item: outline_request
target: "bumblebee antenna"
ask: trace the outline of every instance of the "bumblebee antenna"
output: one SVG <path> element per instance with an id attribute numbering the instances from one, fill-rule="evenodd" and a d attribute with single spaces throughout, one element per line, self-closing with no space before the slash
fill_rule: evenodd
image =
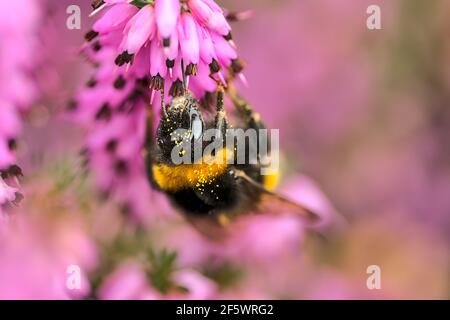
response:
<path id="1" fill-rule="evenodd" d="M 165 103 L 165 97 L 164 88 L 165 87 L 161 88 L 160 92 L 161 96 L 161 112 L 163 117 L 166 118 L 168 117 L 166 108 Z"/>
<path id="2" fill-rule="evenodd" d="M 182 77 L 184 92 L 186 93 L 188 89 L 189 83 L 189 77 L 187 76 L 186 75 L 184 63 L 184 62 L 183 58 L 181 61 Z"/>

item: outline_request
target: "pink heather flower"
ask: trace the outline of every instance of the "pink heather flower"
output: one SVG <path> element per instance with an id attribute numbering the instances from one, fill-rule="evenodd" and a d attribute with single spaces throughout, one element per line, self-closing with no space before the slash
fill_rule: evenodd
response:
<path id="1" fill-rule="evenodd" d="M 5 214 L 5 210 L 13 204 L 17 204 L 23 197 L 18 188 L 19 186 L 18 179 L 17 177 L 22 175 L 21 170 L 17 165 L 11 165 L 8 169 L 0 170 L 0 220 L 3 220 L 3 215 Z"/>
<path id="2" fill-rule="evenodd" d="M 155 6 L 156 21 L 159 32 L 163 42 L 168 39 L 170 41 L 172 37 L 177 31 L 176 27 L 180 13 L 180 0 L 159 0 L 161 1 L 156 1 Z"/>
<path id="3" fill-rule="evenodd" d="M 158 295 L 156 291 L 150 286 L 147 280 L 145 272 L 138 264 L 131 262 L 124 262 L 111 274 L 105 279 L 98 291 L 98 298 L 104 300 L 118 300 L 139 299 L 143 299 L 147 298 L 152 300 L 157 299 Z"/>
<path id="4" fill-rule="evenodd" d="M 218 289 L 215 283 L 198 272 L 193 270 L 185 269 L 174 273 L 173 278 L 174 282 L 178 285 L 188 290 L 188 293 L 176 293 L 169 296 L 166 298 L 173 299 L 180 299 L 201 300 L 205 300 L 214 299 L 217 295 L 217 291 Z"/>
<path id="5" fill-rule="evenodd" d="M 208 264 L 212 261 L 231 261 L 245 265 L 252 265 L 256 263 L 264 265 L 271 265 L 273 261 L 291 255 L 298 255 L 304 237 L 305 227 L 301 220 L 294 215 L 287 215 L 279 216 L 269 213 L 260 215 L 243 217 L 236 221 L 232 231 L 224 241 L 212 241 L 200 234 L 188 225 L 178 225 L 161 236 L 160 241 L 170 248 L 177 251 L 179 266 L 195 266 Z"/>
<path id="6" fill-rule="evenodd" d="M 10 203 L 14 203 L 16 200 L 18 193 L 18 189 L 10 186 L 0 177 L 0 220 L 4 219 L 3 218 L 4 211 L 4 207 L 8 205 Z"/>
<path id="7" fill-rule="evenodd" d="M 106 46 L 115 50 L 117 66 L 122 66 L 126 65 L 126 69 L 140 69 L 141 76 L 151 77 L 150 89 L 157 91 L 166 88 L 165 92 L 170 94 L 165 98 L 170 102 L 170 96 L 181 95 L 182 65 L 187 76 L 196 76 L 186 84 L 198 99 L 202 99 L 206 94 L 215 90 L 216 82 L 210 78 L 210 74 L 215 75 L 218 80 L 224 81 L 223 74 L 229 66 L 233 66 L 233 72 L 237 74 L 242 71 L 238 61 L 234 43 L 231 36 L 231 29 L 225 17 L 224 11 L 213 1 L 205 0 L 187 1 L 182 4 L 176 0 L 156 0 L 147 4 L 141 3 L 140 8 L 129 1 L 107 1 L 99 8 L 105 8 L 105 12 L 102 17 L 97 20 L 87 38 L 91 41 L 98 37 L 97 41 L 93 41 L 93 47 L 99 50 Z M 133 68 L 137 60 L 144 62 Z M 199 68 L 205 72 L 199 73 Z"/>
<path id="8" fill-rule="evenodd" d="M 175 285 L 187 289 L 187 292 L 169 292 L 165 294 L 158 292 L 152 285 L 144 269 L 139 264 L 130 261 L 128 262 L 123 262 L 114 272 L 107 276 L 101 285 L 98 291 L 98 298 L 104 300 L 123 300 L 134 299 L 151 300 L 174 299 L 185 299 L 200 300 L 211 299 L 215 297 L 217 292 L 217 287 L 213 282 L 197 272 L 187 269 L 174 272 L 172 279 Z"/>
<path id="9" fill-rule="evenodd" d="M 262 262 L 273 263 L 273 259 L 278 259 L 284 255 L 295 254 L 302 243 L 304 231 L 304 226 L 299 218 L 294 215 L 275 216 L 269 215 L 254 216 L 247 219 L 243 219 L 235 228 L 236 232 L 228 240 L 223 253 L 226 256 L 238 261 L 253 263 L 256 259 Z M 218 249 L 220 254 L 220 246 Z"/>
<path id="10" fill-rule="evenodd" d="M 124 38 L 121 47 L 123 51 L 126 51 L 131 54 L 136 54 L 143 46 L 148 40 L 153 38 L 155 34 L 156 30 L 155 21 L 155 15 L 154 10 L 152 6 L 145 6 L 134 15 L 128 22 L 125 27 L 124 32 L 125 37 Z"/>
<path id="11" fill-rule="evenodd" d="M 183 14 L 181 17 L 181 22 L 178 26 L 178 35 L 180 43 L 182 58 L 187 65 L 193 64 L 195 65 L 199 63 L 200 55 L 199 51 L 200 49 L 199 36 L 197 32 L 197 27 L 194 18 L 189 14 Z"/>
<path id="12" fill-rule="evenodd" d="M 147 180 L 142 150 L 146 129 L 146 114 L 149 101 L 148 87 L 149 83 L 148 78 L 142 78 L 142 69 L 149 70 L 138 67 L 146 62 L 139 60 L 135 60 L 133 66 L 126 71 L 126 66 L 118 67 L 114 64 L 115 54 L 111 48 L 106 47 L 97 52 L 92 52 L 90 57 L 93 62 L 100 64 L 95 77 L 88 82 L 88 87 L 80 92 L 76 100 L 70 103 L 73 119 L 85 124 L 90 131 L 86 144 L 85 157 L 100 189 L 106 195 L 112 196 L 122 204 L 125 213 L 129 213 L 132 220 L 141 223 L 145 223 L 149 221 L 148 209 L 155 200 L 156 194 L 151 191 Z"/>
<path id="13" fill-rule="evenodd" d="M 8 186 L 4 180 L 0 177 L 0 203 L 4 203 L 11 202 L 15 199 L 17 190 L 18 189 Z"/>
<path id="14" fill-rule="evenodd" d="M 7 185 L 8 179 L 13 177 L 20 172 L 15 165 L 16 161 L 14 151 L 21 129 L 21 112 L 28 109 L 36 94 L 36 90 L 30 74 L 35 62 L 35 47 L 37 27 L 39 20 L 39 10 L 37 1 L 19 0 L 11 2 L 5 1 L 0 2 L 0 207 L 16 200 L 17 190 Z"/>
<path id="15" fill-rule="evenodd" d="M 93 30 L 86 34 L 86 43 L 83 50 L 90 61 L 97 66 L 96 71 L 85 87 L 69 105 L 72 119 L 84 124 L 89 130 L 85 153 L 90 167 L 94 173 L 98 184 L 105 194 L 112 195 L 122 202 L 126 211 L 132 213 L 132 217 L 139 221 L 146 218 L 151 191 L 148 185 L 142 153 L 146 130 L 146 116 L 151 111 L 156 125 L 159 117 L 160 92 L 164 92 L 165 103 L 170 103 L 171 98 L 184 93 L 183 81 L 196 98 L 207 104 L 209 95 L 215 92 L 218 81 L 225 82 L 225 73 L 239 74 L 242 70 L 231 35 L 230 28 L 223 11 L 214 1 L 204 0 L 181 2 L 177 0 L 156 0 L 148 3 L 142 2 L 137 6 L 126 0 L 102 1 L 95 11 L 104 11 L 99 19 L 93 24 Z"/>
<path id="16" fill-rule="evenodd" d="M 231 28 L 226 19 L 223 11 L 214 1 L 208 0 L 189 0 L 188 3 L 193 15 L 203 24 L 207 26 L 212 30 L 216 32 L 221 35 L 225 36 L 229 34 L 231 30 Z"/>

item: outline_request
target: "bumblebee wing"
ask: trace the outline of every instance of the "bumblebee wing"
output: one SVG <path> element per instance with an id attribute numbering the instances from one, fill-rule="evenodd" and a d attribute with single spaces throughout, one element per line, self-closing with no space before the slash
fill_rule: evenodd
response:
<path id="1" fill-rule="evenodd" d="M 236 170 L 236 178 L 240 180 L 243 185 L 257 190 L 261 193 L 260 200 L 256 209 L 257 214 L 258 213 L 270 212 L 278 214 L 296 214 L 306 219 L 307 221 L 314 222 L 318 221 L 320 218 L 318 214 L 302 205 L 283 196 L 269 190 L 261 184 L 250 177 L 244 172 L 240 170 Z"/>
<path id="2" fill-rule="evenodd" d="M 190 215 L 185 215 L 186 220 L 201 234 L 210 240 L 217 242 L 221 242 L 225 240 L 228 236 L 230 231 L 228 227 L 230 221 L 225 214 L 219 214 L 216 216 L 201 217 Z"/>

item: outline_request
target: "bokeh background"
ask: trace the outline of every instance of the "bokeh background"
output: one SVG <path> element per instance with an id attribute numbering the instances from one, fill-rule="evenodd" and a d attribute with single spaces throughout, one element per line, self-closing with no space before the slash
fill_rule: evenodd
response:
<path id="1" fill-rule="evenodd" d="M 153 192 L 141 196 L 147 199 L 141 224 L 133 223 L 118 203 L 98 192 L 80 156 L 86 132 L 71 121 L 65 110 L 67 103 L 90 77 L 92 69 L 78 53 L 85 35 L 95 19 L 90 17 L 90 0 L 36 0 L 34 9 L 24 2 L 22 10 L 32 10 L 37 17 L 33 35 L 35 43 L 30 53 L 34 63 L 30 75 L 37 92 L 24 117 L 24 129 L 18 144 L 18 158 L 24 172 L 21 185 L 25 198 L 1 223 L 0 258 L 0 298 L 41 298 L 160 299 L 181 298 L 204 299 L 226 298 L 349 299 L 449 299 L 450 294 L 450 21 L 447 16 L 450 6 L 448 0 L 279 0 L 217 1 L 232 11 L 252 9 L 254 15 L 250 19 L 233 24 L 234 36 L 240 55 L 246 62 L 245 74 L 250 85 L 238 87 L 271 128 L 280 129 L 283 176 L 280 189 L 321 210 L 331 220 L 339 220 L 339 228 L 325 236 L 307 228 L 295 218 L 269 216 L 247 220 L 226 244 L 213 243 L 203 238 L 184 222 L 163 196 Z M 82 8 L 82 30 L 68 30 L 66 7 L 73 3 Z M 381 6 L 382 30 L 368 30 L 366 9 L 371 3 Z M 381 268 L 381 290 L 369 290 L 366 284 L 370 264 Z M 72 265 L 79 266 L 83 277 L 80 289 L 69 289 L 67 268 Z M 0 48 L 10 44 L 0 39 Z M 9 75 L 1 74 L 2 81 L 7 81 Z M 0 16 L 10 14 L 3 7 Z"/>

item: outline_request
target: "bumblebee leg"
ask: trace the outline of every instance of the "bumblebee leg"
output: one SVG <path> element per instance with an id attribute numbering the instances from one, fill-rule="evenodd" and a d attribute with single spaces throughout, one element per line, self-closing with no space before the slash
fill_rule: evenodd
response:
<path id="1" fill-rule="evenodd" d="M 161 92 L 161 117 L 166 118 L 167 118 L 167 112 L 165 102 L 165 95 L 164 88 L 162 88 L 160 92 Z"/>
<path id="2" fill-rule="evenodd" d="M 150 181 L 153 181 L 153 177 L 152 173 L 153 167 L 153 154 L 155 141 L 155 137 L 153 135 L 153 125 L 154 113 L 152 109 L 148 107 L 146 115 L 146 132 L 144 144 L 143 149 L 144 158 L 146 167 L 147 175 Z"/>
<path id="3" fill-rule="evenodd" d="M 267 155 L 271 153 L 272 149 L 270 138 L 261 140 L 260 132 L 267 129 L 261 118 L 260 114 L 254 111 L 252 106 L 240 95 L 237 92 L 231 83 L 226 90 L 233 103 L 239 117 L 243 122 L 245 129 L 255 130 L 257 133 L 257 140 L 256 144 L 251 144 L 253 143 L 246 144 L 246 155 L 255 154 L 257 155 L 258 166 L 243 166 L 245 167 L 236 166 L 243 170 L 254 179 L 260 180 L 264 181 L 264 177 L 260 177 L 260 169 L 255 169 L 267 161 Z M 250 158 L 246 158 L 246 163 L 250 163 Z"/>
<path id="4" fill-rule="evenodd" d="M 228 126 L 226 112 L 224 106 L 224 90 L 223 86 L 219 85 L 217 91 L 216 113 L 215 120 L 215 128 L 219 130 L 222 134 L 224 137 Z"/>
<path id="5" fill-rule="evenodd" d="M 252 106 L 247 102 L 245 100 L 242 96 L 238 94 L 234 87 L 230 84 L 228 88 L 227 87 L 227 92 L 233 103 L 236 109 L 239 116 L 244 122 L 247 128 L 257 129 L 265 129 L 266 127 L 264 123 L 262 122 L 260 114 L 254 111 Z"/>

